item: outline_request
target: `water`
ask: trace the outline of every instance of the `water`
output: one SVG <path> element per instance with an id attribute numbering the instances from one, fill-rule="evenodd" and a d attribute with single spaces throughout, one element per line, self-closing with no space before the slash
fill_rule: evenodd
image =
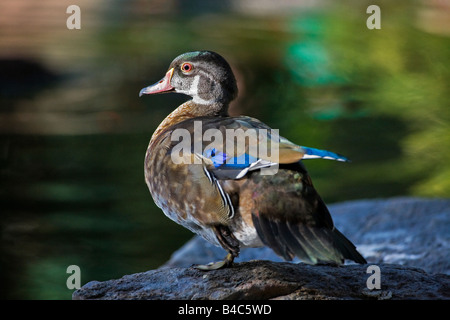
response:
<path id="1" fill-rule="evenodd" d="M 191 233 L 167 219 L 153 203 L 143 179 L 143 159 L 150 135 L 167 114 L 186 99 L 174 94 L 138 98 L 139 89 L 160 80 L 174 56 L 187 51 L 205 49 L 219 52 L 231 63 L 239 83 L 240 97 L 230 108 L 230 113 L 251 115 L 278 129 L 283 136 L 302 145 L 332 150 L 351 158 L 350 164 L 311 160 L 306 163 L 316 187 L 326 202 L 405 195 L 450 197 L 450 112 L 448 107 L 449 59 L 449 37 L 444 22 L 435 25 L 428 15 L 441 12 L 434 7 L 413 9 L 406 3 L 382 4 L 382 30 L 370 31 L 365 27 L 365 5 L 351 0 L 338 7 L 330 5 L 306 7 L 286 0 L 275 8 L 262 6 L 258 12 L 251 1 L 227 1 L 216 7 L 196 0 L 189 5 L 174 0 L 162 7 L 155 1 L 116 1 L 107 5 L 78 1 L 82 12 L 82 30 L 67 30 L 64 4 L 49 0 L 25 20 L 3 19 L 0 36 L 0 120 L 1 298 L 36 299 L 71 299 L 72 290 L 66 288 L 67 266 L 80 265 L 82 284 L 92 280 L 105 280 L 158 267 L 168 259 L 171 253 L 191 237 Z M 21 13 L 12 7 L 23 2 L 7 0 L 2 11 L 10 18 Z M 13 21 L 23 21 L 18 28 Z"/>
<path id="2" fill-rule="evenodd" d="M 94 279 L 103 280 L 120 277 L 125 272 L 137 272 L 157 267 L 169 258 L 170 254 L 190 237 L 189 232 L 171 222 L 154 206 L 143 179 L 142 162 L 148 137 L 144 135 L 130 134 L 113 136 L 105 135 L 83 136 L 16 136 L 4 137 L 0 142 L 9 144 L 6 168 L 2 173 L 2 266 L 4 277 L 1 288 L 12 288 L 18 291 L 8 293 L 15 298 L 70 298 L 71 293 L 65 286 L 66 268 L 73 264 L 80 266 L 82 273 L 82 282 Z"/>

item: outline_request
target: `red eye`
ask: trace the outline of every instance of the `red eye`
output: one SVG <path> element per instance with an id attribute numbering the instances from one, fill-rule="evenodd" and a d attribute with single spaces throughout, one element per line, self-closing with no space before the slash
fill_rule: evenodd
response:
<path id="1" fill-rule="evenodd" d="M 188 72 L 192 71 L 193 67 L 192 64 L 188 63 L 183 63 L 181 66 L 181 70 L 185 73 L 190 73 Z"/>

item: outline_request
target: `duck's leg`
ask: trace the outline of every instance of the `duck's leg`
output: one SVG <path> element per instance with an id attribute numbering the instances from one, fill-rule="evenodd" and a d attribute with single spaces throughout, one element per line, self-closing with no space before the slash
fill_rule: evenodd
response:
<path id="1" fill-rule="evenodd" d="M 213 229 L 216 235 L 218 240 L 222 247 L 228 251 L 227 256 L 221 261 L 215 262 L 205 265 L 195 265 L 194 268 L 205 271 L 215 270 L 226 267 L 230 267 L 233 264 L 234 258 L 238 256 L 240 250 L 238 241 L 226 226 L 219 225 L 217 226 L 213 226 Z"/>

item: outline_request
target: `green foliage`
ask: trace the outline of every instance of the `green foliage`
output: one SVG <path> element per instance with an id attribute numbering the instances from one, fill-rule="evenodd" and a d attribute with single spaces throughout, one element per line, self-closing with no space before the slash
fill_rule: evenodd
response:
<path id="1" fill-rule="evenodd" d="M 405 134 L 397 140 L 401 153 L 398 157 L 398 170 L 391 173 L 391 180 L 404 178 L 404 172 L 408 172 L 411 184 L 404 193 L 413 195 L 439 197 L 450 197 L 450 191 L 450 121 L 449 92 L 450 69 L 448 65 L 450 58 L 450 39 L 442 36 L 430 34 L 417 28 L 412 14 L 408 19 L 383 19 L 382 30 L 370 31 L 355 27 L 355 19 L 344 20 L 331 17 L 327 36 L 329 48 L 332 53 L 336 73 L 346 80 L 345 86 L 352 88 L 352 97 L 356 99 L 358 108 L 366 110 L 371 117 L 382 116 L 397 120 L 403 124 L 399 128 L 379 127 L 379 134 L 373 132 L 372 139 L 377 140 L 383 134 L 382 130 L 388 130 L 390 134 L 398 136 L 399 130 L 406 129 Z"/>

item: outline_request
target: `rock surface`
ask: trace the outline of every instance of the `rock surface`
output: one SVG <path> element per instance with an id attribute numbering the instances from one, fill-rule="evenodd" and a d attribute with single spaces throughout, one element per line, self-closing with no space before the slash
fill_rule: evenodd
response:
<path id="1" fill-rule="evenodd" d="M 435 199 L 403 198 L 352 201 L 329 205 L 329 209 L 337 228 L 355 244 L 358 250 L 370 264 L 392 263 L 421 268 L 430 273 L 443 273 L 450 274 L 450 199 Z M 224 250 L 208 243 L 200 237 L 195 237 L 175 252 L 165 266 L 176 267 L 187 267 L 193 264 L 204 264 L 212 261 L 221 260 L 226 254 Z M 259 259 L 283 262 L 270 248 L 247 248 L 241 250 L 240 256 L 234 261 L 239 262 Z"/>
<path id="2" fill-rule="evenodd" d="M 125 276 L 120 279 L 101 282 L 91 281 L 73 293 L 73 299 L 450 299 L 450 223 L 450 200 L 406 198 L 394 198 L 386 200 L 366 200 L 341 203 L 328 206 L 336 225 L 358 248 L 368 261 L 369 265 L 374 264 L 380 268 L 381 278 L 381 289 L 368 290 L 366 282 L 372 273 L 367 273 L 367 265 L 359 265 L 351 264 L 340 267 L 324 265 L 312 266 L 308 265 L 282 262 L 269 248 L 243 249 L 233 268 L 204 272 L 189 267 L 193 264 L 205 263 L 222 259 L 225 253 L 222 249 L 212 246 L 199 237 L 195 237 L 176 252 L 168 262 L 159 269 Z M 256 259 L 261 261 L 248 261 Z"/>
<path id="3" fill-rule="evenodd" d="M 102 282 L 91 281 L 73 294 L 73 299 L 197 299 L 212 299 L 216 300 L 231 299 L 281 299 L 285 300 L 314 299 L 450 299 L 450 275 L 431 275 L 419 269 L 396 265 L 384 264 L 379 265 L 381 273 L 381 289 L 368 290 L 366 283 L 371 274 L 366 273 L 367 266 L 353 265 L 338 267 L 323 265 L 314 266 L 303 264 L 282 263 L 260 260 L 240 263 L 230 268 L 206 272 L 191 268 L 163 268 L 125 276 L 121 279 Z"/>

